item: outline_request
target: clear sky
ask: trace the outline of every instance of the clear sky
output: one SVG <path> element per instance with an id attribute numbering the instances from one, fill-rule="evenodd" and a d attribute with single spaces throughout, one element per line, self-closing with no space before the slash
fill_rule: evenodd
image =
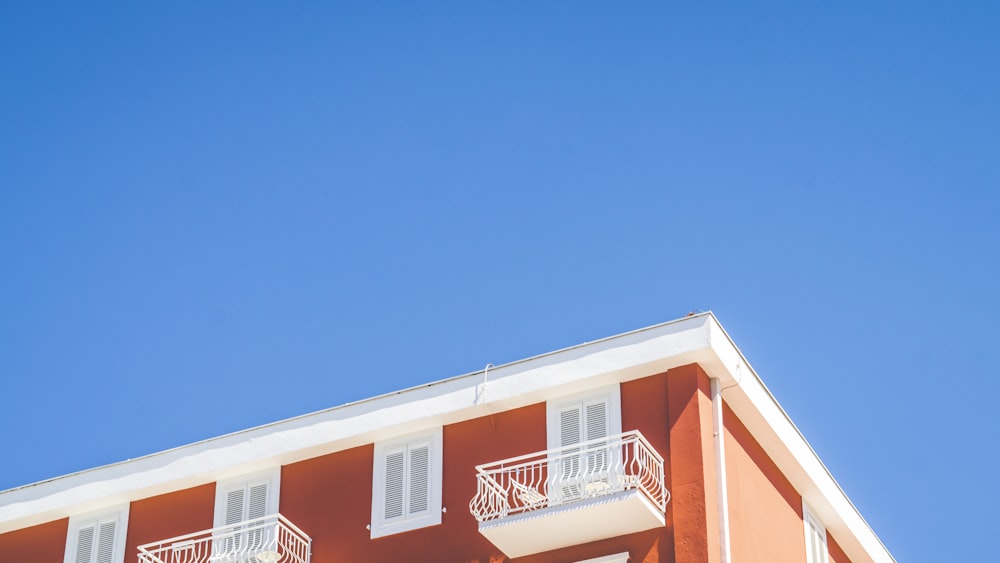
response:
<path id="1" fill-rule="evenodd" d="M 0 489 L 10 488 L 674 319 L 690 312 L 712 309 L 897 560 L 911 562 L 978 561 L 993 559 L 998 490 L 996 337 L 1000 195 L 1000 11 L 990 2 L 538 2 L 219 3 L 4 2 L 0 9 L 0 381 L 2 385 Z"/>

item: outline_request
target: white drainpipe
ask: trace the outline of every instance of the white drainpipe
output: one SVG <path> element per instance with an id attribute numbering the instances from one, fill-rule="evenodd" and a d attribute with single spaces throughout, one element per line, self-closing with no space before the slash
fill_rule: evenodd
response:
<path id="1" fill-rule="evenodd" d="M 722 417 L 722 402 L 720 380 L 713 377 L 710 382 L 713 423 L 713 430 L 715 450 L 715 466 L 717 478 L 717 492 L 720 535 L 721 563 L 730 563 L 731 559 L 730 546 L 730 532 L 728 508 L 728 500 L 724 440 L 724 429 Z"/>

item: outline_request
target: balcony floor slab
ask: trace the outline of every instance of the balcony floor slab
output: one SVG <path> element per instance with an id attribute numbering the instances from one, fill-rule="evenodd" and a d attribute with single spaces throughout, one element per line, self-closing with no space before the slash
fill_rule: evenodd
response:
<path id="1" fill-rule="evenodd" d="M 480 523 L 479 532 L 508 556 L 514 558 L 660 527 L 665 525 L 664 513 L 651 503 L 645 495 L 637 490 L 629 490 L 609 495 L 570 502 Z"/>

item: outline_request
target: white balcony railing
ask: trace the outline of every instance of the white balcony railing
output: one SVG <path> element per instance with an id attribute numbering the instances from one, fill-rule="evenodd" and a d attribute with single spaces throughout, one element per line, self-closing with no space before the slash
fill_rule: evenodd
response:
<path id="1" fill-rule="evenodd" d="M 622 434 L 549 450 L 529 454 L 477 466 L 477 494 L 470 503 L 470 510 L 477 520 L 481 523 L 547 507 L 560 506 L 632 490 L 639 490 L 662 514 L 670 497 L 664 481 L 663 460 L 637 429 Z"/>
<path id="2" fill-rule="evenodd" d="M 310 559 L 311 538 L 280 514 L 267 516 L 146 544 L 138 547 L 138 563 L 308 563 Z"/>

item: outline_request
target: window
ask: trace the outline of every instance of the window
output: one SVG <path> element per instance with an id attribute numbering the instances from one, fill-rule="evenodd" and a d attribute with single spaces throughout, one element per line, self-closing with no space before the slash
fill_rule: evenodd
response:
<path id="1" fill-rule="evenodd" d="M 121 563 L 124 559 L 125 539 L 129 508 L 127 505 L 104 511 L 70 518 L 64 563 Z"/>
<path id="2" fill-rule="evenodd" d="M 550 449 L 567 446 L 584 441 L 621 433 L 620 396 L 620 388 L 617 384 L 611 387 L 547 402 L 548 445 Z"/>
<path id="3" fill-rule="evenodd" d="M 604 389 L 547 402 L 547 429 L 549 449 L 563 448 L 552 459 L 549 465 L 549 494 L 552 504 L 580 498 L 586 495 L 604 492 L 615 484 L 610 471 L 614 461 L 610 457 L 618 451 L 599 441 L 582 448 L 571 448 L 575 444 L 621 434 L 620 387 L 615 385 Z"/>
<path id="4" fill-rule="evenodd" d="M 277 512 L 279 486 L 280 478 L 280 468 L 275 468 L 266 472 L 218 482 L 216 490 L 215 527 L 235 524 L 248 520 L 265 516 Z"/>
<path id="5" fill-rule="evenodd" d="M 807 505 L 803 501 L 803 516 L 805 532 L 805 538 L 807 554 L 807 563 L 828 563 L 828 553 L 825 527 L 819 520 Z"/>
<path id="6" fill-rule="evenodd" d="M 374 449 L 373 486 L 371 537 L 374 538 L 441 523 L 442 427 L 433 430 L 377 443 Z"/>
<path id="7" fill-rule="evenodd" d="M 213 547 L 217 554 L 236 554 L 248 551 L 261 551 L 275 541 L 273 529 L 260 522 L 247 525 L 240 525 L 247 521 L 261 518 L 277 512 L 280 475 L 280 467 L 265 472 L 218 482 L 216 488 L 215 527 L 233 526 L 232 533 L 225 532 L 222 539 Z"/>

